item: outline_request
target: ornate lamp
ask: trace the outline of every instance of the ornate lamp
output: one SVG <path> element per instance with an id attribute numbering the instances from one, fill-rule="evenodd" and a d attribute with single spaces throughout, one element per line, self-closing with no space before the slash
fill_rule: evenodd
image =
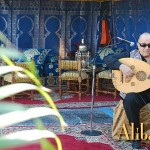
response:
<path id="1" fill-rule="evenodd" d="M 81 40 L 81 45 L 80 43 L 79 48 L 75 55 L 76 60 L 80 57 L 81 57 L 82 69 L 88 69 L 89 68 L 90 60 L 91 57 L 90 52 L 89 52 L 87 47 L 84 41 L 84 39 Z"/>

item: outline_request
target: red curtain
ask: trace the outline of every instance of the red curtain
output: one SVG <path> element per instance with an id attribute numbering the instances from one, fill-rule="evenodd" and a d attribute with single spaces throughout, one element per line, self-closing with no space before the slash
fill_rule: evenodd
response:
<path id="1" fill-rule="evenodd" d="M 104 19 L 102 21 L 102 33 L 100 42 L 100 46 L 108 44 L 111 38 L 110 33 L 109 35 L 109 30 L 107 21 L 108 20 Z"/>

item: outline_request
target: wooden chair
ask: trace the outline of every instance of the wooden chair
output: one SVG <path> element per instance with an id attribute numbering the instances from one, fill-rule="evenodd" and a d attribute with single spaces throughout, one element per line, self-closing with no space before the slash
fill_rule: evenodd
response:
<path id="1" fill-rule="evenodd" d="M 65 90 L 62 90 L 62 81 L 67 81 L 67 89 L 66 91 L 70 93 L 77 93 L 79 97 L 79 100 L 81 100 L 81 95 L 82 93 L 86 93 L 89 92 L 89 74 L 84 71 L 82 71 L 81 62 L 81 58 L 78 58 L 78 60 L 64 60 L 60 58 L 62 57 L 59 57 L 59 93 L 61 98 L 62 96 L 62 92 Z M 86 88 L 84 92 L 82 90 L 83 85 Z"/>
<path id="2" fill-rule="evenodd" d="M 117 92 L 117 91 L 114 87 L 112 83 L 111 74 L 111 70 L 104 70 L 106 71 L 99 72 L 96 76 L 96 95 L 98 95 L 98 93 L 112 94 L 114 97 L 115 98 L 116 98 Z"/>
<path id="3" fill-rule="evenodd" d="M 11 72 L 13 73 L 9 73 L 3 76 L 3 81 L 2 85 L 5 85 L 6 82 L 11 84 L 16 83 L 29 83 L 33 84 L 33 82 L 31 78 L 28 78 L 30 77 L 22 72 Z M 32 72 L 32 71 L 36 71 L 34 70 L 30 70 L 32 69 L 32 65 L 34 65 L 34 60 L 33 60 L 29 62 L 14 62 L 15 66 L 18 66 L 28 70 Z M 28 95 L 31 99 L 32 100 L 34 98 L 33 91 L 32 89 L 31 91 L 29 91 L 17 94 L 18 95 L 24 94 Z M 16 97 L 14 94 L 13 96 L 11 96 L 12 101 L 14 101 Z"/>

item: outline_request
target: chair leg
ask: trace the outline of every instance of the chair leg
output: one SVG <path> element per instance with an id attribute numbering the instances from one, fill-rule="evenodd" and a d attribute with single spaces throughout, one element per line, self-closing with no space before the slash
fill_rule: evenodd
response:
<path id="1" fill-rule="evenodd" d="M 116 99 L 117 91 L 115 88 L 114 95 L 114 99 Z"/>
<path id="2" fill-rule="evenodd" d="M 34 93 L 32 89 L 31 91 L 31 100 L 35 99 L 34 98 Z"/>
<path id="3" fill-rule="evenodd" d="M 2 76 L 2 86 L 6 85 L 5 84 L 4 78 Z"/>
<path id="4" fill-rule="evenodd" d="M 99 86 L 99 79 L 97 75 L 96 77 L 96 96 L 98 96 Z"/>
<path id="5" fill-rule="evenodd" d="M 62 90 L 61 81 L 61 77 L 59 77 L 59 95 L 61 99 L 62 97 Z"/>
<path id="6" fill-rule="evenodd" d="M 81 100 L 81 82 L 79 82 L 79 92 L 78 90 L 79 94 L 78 92 L 79 100 Z"/>
<path id="7" fill-rule="evenodd" d="M 67 93 L 70 89 L 70 82 L 71 81 L 67 80 Z"/>
<path id="8" fill-rule="evenodd" d="M 90 94 L 88 93 L 90 92 L 89 89 L 90 85 L 89 84 L 89 79 L 90 81 L 89 76 L 86 81 L 87 82 L 86 85 L 87 88 L 86 93 Z"/>
<path id="9" fill-rule="evenodd" d="M 12 103 L 13 101 L 14 103 L 15 97 L 15 95 L 11 96 Z"/>

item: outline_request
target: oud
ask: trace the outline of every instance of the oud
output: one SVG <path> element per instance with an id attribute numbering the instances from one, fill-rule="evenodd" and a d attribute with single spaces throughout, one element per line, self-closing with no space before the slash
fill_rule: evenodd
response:
<path id="1" fill-rule="evenodd" d="M 130 67 L 134 72 L 134 76 L 132 77 L 126 78 L 128 77 L 123 76 L 122 72 L 118 70 L 112 70 L 112 81 L 115 88 L 119 91 L 126 93 L 134 92 L 136 93 L 141 92 L 150 88 L 150 65 L 147 63 L 138 59 L 132 58 L 121 58 L 123 59 L 119 59 L 119 63 L 120 62 Z"/>

